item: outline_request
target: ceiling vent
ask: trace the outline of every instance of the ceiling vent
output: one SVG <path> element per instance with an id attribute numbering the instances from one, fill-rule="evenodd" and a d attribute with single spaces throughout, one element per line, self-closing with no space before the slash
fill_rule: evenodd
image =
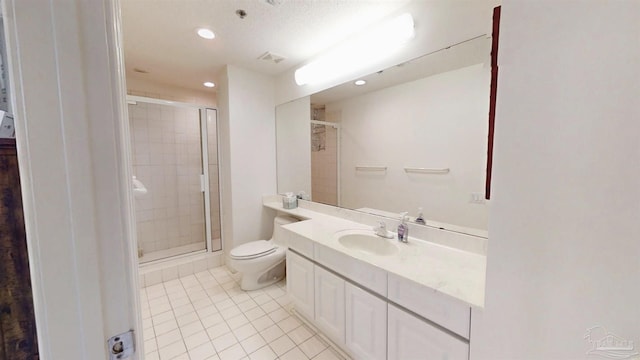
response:
<path id="1" fill-rule="evenodd" d="M 265 61 L 272 62 L 275 64 L 277 64 L 281 62 L 286 59 L 283 56 L 277 55 L 270 52 L 266 52 L 257 58 L 260 60 L 264 60 Z"/>

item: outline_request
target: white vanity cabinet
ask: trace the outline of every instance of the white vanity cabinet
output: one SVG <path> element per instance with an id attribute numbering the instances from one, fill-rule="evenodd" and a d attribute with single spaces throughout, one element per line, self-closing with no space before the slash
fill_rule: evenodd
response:
<path id="1" fill-rule="evenodd" d="M 346 348 L 353 354 L 356 359 L 384 360 L 387 356 L 387 302 L 384 300 L 350 283 L 345 283 L 345 290 L 346 316 Z"/>
<path id="2" fill-rule="evenodd" d="M 458 301 L 427 286 L 354 257 L 295 233 L 290 232 L 287 253 L 287 289 L 296 310 L 356 360 L 469 360 L 471 307 L 464 302 Z"/>
<path id="3" fill-rule="evenodd" d="M 397 304 L 457 334 L 468 340 L 470 336 L 471 309 L 469 306 L 445 297 L 428 288 L 394 274 L 389 274 L 388 279 L 388 299 Z"/>
<path id="4" fill-rule="evenodd" d="M 458 337 L 442 330 L 427 322 L 389 303 L 388 308 L 388 360 L 469 360 L 469 344 Z"/>
<path id="5" fill-rule="evenodd" d="M 315 323 L 324 333 L 338 343 L 345 344 L 345 280 L 318 266 L 315 266 Z"/>
<path id="6" fill-rule="evenodd" d="M 325 246 L 314 246 L 313 260 L 346 278 L 351 280 L 356 283 L 360 284 L 364 287 L 385 297 L 387 296 L 387 272 L 377 267 Z"/>
<path id="7" fill-rule="evenodd" d="M 298 311 L 308 319 L 314 319 L 314 314 L 314 265 L 312 262 L 297 254 L 287 249 L 286 262 L 287 291 Z"/>

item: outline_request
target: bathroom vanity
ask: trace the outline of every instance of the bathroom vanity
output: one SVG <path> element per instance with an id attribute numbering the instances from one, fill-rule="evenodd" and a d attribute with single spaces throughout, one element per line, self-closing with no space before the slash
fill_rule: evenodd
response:
<path id="1" fill-rule="evenodd" d="M 441 243 L 458 244 L 483 241 L 477 237 L 433 228 L 416 232 L 426 237 L 427 241 L 410 236 L 407 244 L 375 236 L 371 225 L 380 219 L 340 208 L 331 214 L 306 208 L 286 210 L 276 201 L 265 201 L 264 206 L 308 220 L 284 226 L 288 246 L 287 259 L 287 289 L 296 311 L 317 327 L 336 344 L 356 359 L 469 359 L 470 327 L 473 311 L 483 307 L 486 255 L 474 247 L 458 248 Z M 396 221 L 386 219 L 389 229 L 395 229 Z M 458 241 L 446 241 L 460 236 Z"/>

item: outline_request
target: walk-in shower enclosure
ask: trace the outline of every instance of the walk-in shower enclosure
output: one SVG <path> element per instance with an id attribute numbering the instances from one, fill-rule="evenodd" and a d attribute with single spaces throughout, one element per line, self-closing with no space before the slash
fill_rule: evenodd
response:
<path id="1" fill-rule="evenodd" d="M 132 157 L 132 173 L 146 188 L 146 194 L 135 194 L 135 212 L 139 261 L 143 263 L 199 251 L 221 251 L 221 240 L 217 122 L 216 110 L 180 103 L 137 97 L 129 97 L 128 102 Z"/>

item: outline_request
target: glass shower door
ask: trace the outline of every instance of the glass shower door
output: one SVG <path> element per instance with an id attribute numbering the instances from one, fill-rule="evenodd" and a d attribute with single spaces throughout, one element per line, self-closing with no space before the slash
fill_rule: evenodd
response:
<path id="1" fill-rule="evenodd" d="M 202 141 L 200 115 L 200 109 L 139 101 L 129 106 L 132 141 L 133 175 L 145 185 L 148 192 L 135 198 L 135 207 L 140 263 L 147 262 L 206 249 L 205 206 L 201 179 L 203 172 Z"/>

